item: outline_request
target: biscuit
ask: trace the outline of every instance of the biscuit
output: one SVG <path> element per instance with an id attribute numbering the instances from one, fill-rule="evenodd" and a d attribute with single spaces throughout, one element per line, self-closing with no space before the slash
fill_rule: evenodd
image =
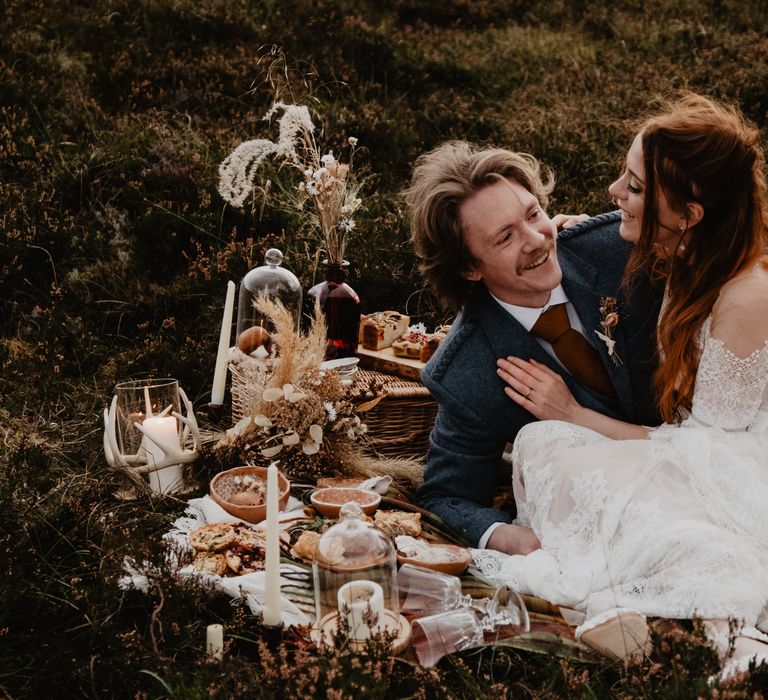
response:
<path id="1" fill-rule="evenodd" d="M 229 523 L 209 523 L 195 530 L 189 534 L 189 543 L 195 550 L 200 552 L 221 551 L 227 548 L 235 542 L 236 534 L 234 529 Z"/>
<path id="2" fill-rule="evenodd" d="M 235 533 L 235 544 L 246 549 L 265 549 L 266 545 L 266 536 L 264 530 L 254 530 L 243 524 L 238 524 L 233 526 Z"/>
<path id="3" fill-rule="evenodd" d="M 198 552 L 192 563 L 193 568 L 197 571 L 204 573 L 213 574 L 221 576 L 227 571 L 227 561 L 225 555 L 217 553 L 207 552 Z"/>
<path id="4" fill-rule="evenodd" d="M 422 514 L 395 510 L 387 511 L 377 510 L 374 516 L 374 522 L 375 526 L 387 532 L 390 536 L 407 535 L 414 537 L 418 537 L 422 532 L 421 519 Z"/>
<path id="5" fill-rule="evenodd" d="M 291 554 L 296 557 L 307 560 L 313 560 L 315 557 L 317 546 L 321 536 L 317 531 L 305 530 L 301 535 L 294 545 L 291 550 Z"/>

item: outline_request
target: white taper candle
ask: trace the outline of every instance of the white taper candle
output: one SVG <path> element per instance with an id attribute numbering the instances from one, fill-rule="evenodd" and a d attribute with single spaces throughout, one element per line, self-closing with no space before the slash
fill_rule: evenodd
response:
<path id="1" fill-rule="evenodd" d="M 228 281 L 226 297 L 215 367 L 211 397 L 211 404 L 222 404 L 224 400 L 229 349 L 230 345 L 232 320 L 233 316 L 235 286 L 234 282 Z"/>
<path id="2" fill-rule="evenodd" d="M 276 626 L 282 622 L 281 609 L 280 582 L 279 520 L 279 495 L 278 472 L 276 464 L 272 464 L 268 467 L 267 478 L 266 507 L 266 544 L 265 567 L 265 601 L 263 615 L 263 621 L 265 625 Z"/>

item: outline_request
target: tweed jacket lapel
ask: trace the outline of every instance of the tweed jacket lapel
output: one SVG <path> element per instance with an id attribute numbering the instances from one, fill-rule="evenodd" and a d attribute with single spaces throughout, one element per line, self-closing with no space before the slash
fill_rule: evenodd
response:
<path id="1" fill-rule="evenodd" d="M 557 365 L 534 337 L 510 314 L 496 302 L 482 285 L 478 285 L 477 295 L 475 300 L 478 320 L 496 358 L 504 358 L 511 355 L 525 359 L 534 359 L 556 370 L 560 370 Z"/>
<path id="2" fill-rule="evenodd" d="M 606 296 L 615 296 L 616 290 L 610 287 L 606 287 L 599 270 L 588 262 L 572 253 L 566 247 L 558 246 L 558 256 L 563 272 L 562 284 L 582 323 L 589 342 L 595 347 L 606 370 L 616 390 L 619 403 L 626 415 L 632 415 L 633 407 L 632 387 L 627 366 L 622 363 L 617 366 L 609 355 L 606 344 L 597 337 L 595 330 L 603 331 L 600 325 L 602 319 L 600 313 L 601 299 Z M 620 321 L 614 330 L 615 350 L 619 358 L 627 357 L 626 339 Z"/>

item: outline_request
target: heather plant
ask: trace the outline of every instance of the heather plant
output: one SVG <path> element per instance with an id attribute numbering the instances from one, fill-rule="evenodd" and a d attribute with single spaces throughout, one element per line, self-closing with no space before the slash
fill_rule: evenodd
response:
<path id="1" fill-rule="evenodd" d="M 399 198 L 416 156 L 446 139 L 459 138 L 532 152 L 557 173 L 552 210 L 595 213 L 611 207 L 605 188 L 619 170 L 634 124 L 658 99 L 687 88 L 737 102 L 768 136 L 768 17 L 763 0 L 650 0 L 625 6 L 600 0 L 380 0 L 286 0 L 282 2 L 131 0 L 79 3 L 10 0 L 0 6 L 0 565 L 0 688 L 4 697 L 534 697 L 759 697 L 768 685 L 765 668 L 720 690 L 706 684 L 718 664 L 694 625 L 656 635 L 653 654 L 638 667 L 594 663 L 523 649 L 495 646 L 448 657 L 426 672 L 407 658 L 390 662 L 377 653 L 320 653 L 292 638 L 277 652 L 263 644 L 257 620 L 245 609 L 164 572 L 162 535 L 184 507 L 180 498 L 142 496 L 130 503 L 112 497 L 121 480 L 106 466 L 101 450 L 101 412 L 118 381 L 152 375 L 175 375 L 198 408 L 208 400 L 226 280 L 238 280 L 276 246 L 307 289 L 313 282 L 317 239 L 301 228 L 300 214 L 266 201 L 255 214 L 225 204 L 216 189 L 219 165 L 243 138 L 260 132 L 275 97 L 275 45 L 281 48 L 295 95 L 285 103 L 306 104 L 323 119 L 321 136 L 341 161 L 342 135 L 356 135 L 371 166 L 364 208 L 357 209 L 351 285 L 361 293 L 364 311 L 398 308 L 431 325 L 448 320 L 420 283 Z M 147 594 L 118 587 L 124 555 L 151 561 L 160 573 Z M 205 661 L 205 626 L 224 623 L 228 648 L 222 665 Z M 206 480 L 221 465 L 209 454 L 194 467 L 203 494 Z"/>

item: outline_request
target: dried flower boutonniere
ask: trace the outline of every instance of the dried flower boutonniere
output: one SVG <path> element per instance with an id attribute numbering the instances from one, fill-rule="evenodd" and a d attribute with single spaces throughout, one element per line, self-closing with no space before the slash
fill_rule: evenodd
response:
<path id="1" fill-rule="evenodd" d="M 606 344 L 608 354 L 615 366 L 620 366 L 622 362 L 615 349 L 616 342 L 613 337 L 614 330 L 619 321 L 619 314 L 617 310 L 617 301 L 615 297 L 604 297 L 601 299 L 600 312 L 601 320 L 600 324 L 602 331 L 595 330 L 596 335 Z"/>

